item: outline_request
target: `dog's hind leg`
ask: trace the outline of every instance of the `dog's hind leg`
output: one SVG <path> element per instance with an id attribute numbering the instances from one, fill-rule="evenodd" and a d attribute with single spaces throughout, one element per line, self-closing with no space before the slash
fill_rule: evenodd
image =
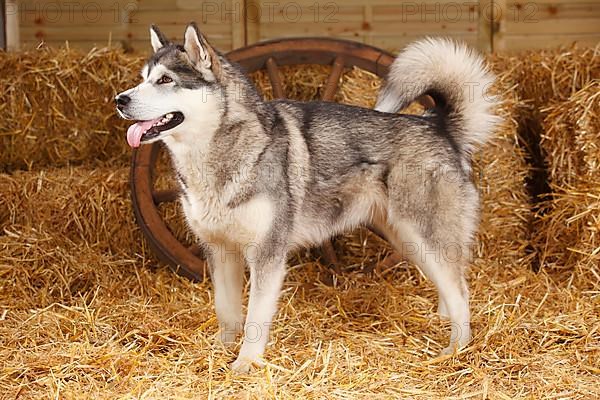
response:
<path id="1" fill-rule="evenodd" d="M 440 301 L 438 310 L 449 317 L 451 324 L 451 334 L 449 346 L 443 350 L 442 354 L 452 353 L 456 347 L 464 347 L 470 340 L 471 335 L 470 328 L 470 317 L 468 291 L 466 280 L 464 276 L 465 265 L 467 258 L 462 254 L 464 247 L 448 240 L 444 241 L 428 239 L 421 232 L 418 225 L 404 220 L 397 219 L 393 222 L 389 222 L 386 227 L 380 227 L 392 245 L 420 267 L 423 272 L 435 285 L 439 294 Z M 448 235 L 435 234 L 432 238 L 440 238 Z M 443 225 L 438 225 L 439 229 L 444 229 Z"/>
<path id="2" fill-rule="evenodd" d="M 215 310 L 220 326 L 220 339 L 226 347 L 234 344 L 237 336 L 242 330 L 243 326 L 242 301 L 244 273 L 244 265 L 245 261 L 239 252 L 227 251 L 226 245 L 222 244 L 218 248 L 214 249 L 208 257 L 214 291 Z"/>
<path id="3" fill-rule="evenodd" d="M 238 356 L 231 366 L 232 370 L 237 373 L 246 373 L 254 366 L 260 366 L 264 364 L 262 357 L 269 338 L 269 332 L 273 317 L 277 310 L 277 305 L 286 270 L 285 265 L 285 256 L 270 255 L 256 260 L 248 260 L 250 268 L 250 291 L 247 316 L 244 328 L 244 339 Z"/>
<path id="4" fill-rule="evenodd" d="M 444 319 L 449 319 L 449 315 L 447 307 L 445 303 L 442 298 L 440 298 L 438 303 L 438 307 L 437 311 L 439 316 Z"/>
<path id="5" fill-rule="evenodd" d="M 460 348 L 465 346 L 471 340 L 470 323 L 469 296 L 466 282 L 461 266 L 455 263 L 444 260 L 443 250 L 442 252 L 436 252 L 434 257 L 425 255 L 419 264 L 422 270 L 429 279 L 432 280 L 438 291 L 440 299 L 439 310 L 447 315 L 450 320 L 451 326 L 450 344 L 442 352 L 442 354 L 452 353 L 456 347 Z"/>

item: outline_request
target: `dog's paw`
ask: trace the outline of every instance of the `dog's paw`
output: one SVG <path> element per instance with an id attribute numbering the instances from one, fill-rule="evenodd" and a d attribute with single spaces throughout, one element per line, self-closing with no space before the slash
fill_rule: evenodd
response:
<path id="1" fill-rule="evenodd" d="M 468 342 L 462 343 L 458 342 L 460 343 L 453 342 L 455 343 L 452 343 L 441 351 L 440 352 L 438 356 L 445 356 L 458 354 L 462 352 L 467 348 L 468 344 Z"/>
<path id="2" fill-rule="evenodd" d="M 258 357 L 246 357 L 238 356 L 238 357 L 230 366 L 230 367 L 234 374 L 240 375 L 242 374 L 246 374 L 250 372 L 254 369 L 259 369 L 264 367 L 265 363 Z"/>
<path id="3" fill-rule="evenodd" d="M 456 350 L 456 346 L 454 345 L 450 345 L 439 352 L 438 357 L 446 356 L 454 354 Z"/>

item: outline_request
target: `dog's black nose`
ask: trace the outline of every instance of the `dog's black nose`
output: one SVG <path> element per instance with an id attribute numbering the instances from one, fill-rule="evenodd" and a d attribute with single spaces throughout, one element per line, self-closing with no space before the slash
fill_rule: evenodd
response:
<path id="1" fill-rule="evenodd" d="M 118 106 L 126 106 L 131 100 L 131 98 L 130 97 L 126 95 L 120 94 L 115 97 L 115 101 Z"/>

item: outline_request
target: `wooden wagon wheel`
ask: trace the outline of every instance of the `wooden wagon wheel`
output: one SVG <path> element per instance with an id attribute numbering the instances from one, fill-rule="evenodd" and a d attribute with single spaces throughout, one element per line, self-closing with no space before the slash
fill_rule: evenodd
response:
<path id="1" fill-rule="evenodd" d="M 371 46 L 349 41 L 324 38 L 298 38 L 265 42 L 232 51 L 225 56 L 230 60 L 238 63 L 249 73 L 266 68 L 273 90 L 274 97 L 282 99 L 285 95 L 278 67 L 286 65 L 313 64 L 332 65 L 321 100 L 332 101 L 337 91 L 339 80 L 345 68 L 355 66 L 373 73 L 381 77 L 385 77 L 394 57 L 389 53 Z M 160 260 L 168 264 L 177 273 L 195 280 L 201 280 L 205 274 L 205 265 L 198 246 L 186 246 L 177 239 L 169 229 L 158 211 L 158 204 L 176 201 L 178 197 L 178 188 L 159 190 L 155 188 L 155 168 L 157 157 L 162 145 L 158 143 L 139 147 L 133 152 L 130 182 L 131 186 L 133 207 L 137 222 L 150 246 Z M 330 264 L 336 264 L 336 254 L 330 242 L 322 246 L 325 261 Z"/>

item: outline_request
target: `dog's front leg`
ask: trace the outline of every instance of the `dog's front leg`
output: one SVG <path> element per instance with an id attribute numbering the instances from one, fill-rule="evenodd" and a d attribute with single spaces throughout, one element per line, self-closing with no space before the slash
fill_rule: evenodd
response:
<path id="1" fill-rule="evenodd" d="M 240 252 L 232 251 L 228 251 L 226 244 L 220 244 L 207 256 L 209 263 L 214 292 L 215 309 L 220 326 L 220 339 L 224 345 L 229 346 L 234 345 L 237 334 L 241 332 L 243 327 L 242 298 L 245 260 Z"/>
<path id="2" fill-rule="evenodd" d="M 269 336 L 270 326 L 274 315 L 277 310 L 277 305 L 285 273 L 285 256 L 262 257 L 256 262 L 249 262 L 250 270 L 250 293 L 248 307 L 248 311 L 244 328 L 244 339 L 238 356 L 231 366 L 232 370 L 237 373 L 246 373 L 254 366 L 260 367 L 264 364 L 262 358 Z"/>

